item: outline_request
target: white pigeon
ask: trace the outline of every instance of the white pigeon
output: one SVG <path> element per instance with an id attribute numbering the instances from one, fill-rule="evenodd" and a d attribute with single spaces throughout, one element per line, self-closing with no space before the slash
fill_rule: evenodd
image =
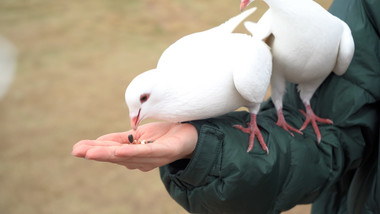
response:
<path id="1" fill-rule="evenodd" d="M 256 117 L 269 85 L 272 67 L 272 58 L 269 47 L 261 40 L 256 39 L 246 34 L 232 33 L 236 26 L 240 23 L 256 9 L 254 8 L 232 18 L 223 24 L 209 30 L 188 35 L 180 39 L 166 49 L 160 58 L 156 68 L 145 72 L 134 78 L 126 90 L 125 97 L 131 120 L 131 127 L 135 130 L 143 119 L 151 118 L 175 122 L 179 122 L 203 119 L 219 116 L 235 110 L 240 107 L 245 106 L 249 109 L 252 118 L 248 129 L 238 125 L 234 126 L 250 134 L 248 151 L 252 150 L 255 136 L 258 138 L 263 150 L 269 152 L 256 123 Z"/>
<path id="2" fill-rule="evenodd" d="M 321 118 L 315 115 L 310 105 L 310 100 L 316 90 L 332 71 L 337 75 L 343 75 L 347 69 L 352 59 L 354 52 L 354 43 L 350 29 L 346 23 L 331 14 L 317 3 L 311 0 L 264 0 L 269 6 L 268 10 L 259 21 L 257 24 L 250 22 L 245 23 L 246 28 L 254 35 L 262 38 L 273 34 L 273 38 L 269 44 L 272 50 L 273 60 L 273 68 L 271 80 L 271 87 L 272 99 L 276 108 L 278 117 L 277 125 L 281 127 L 293 135 L 290 131 L 294 131 L 300 133 L 311 123 L 317 138 L 318 144 L 321 140 L 321 135 L 318 127 L 317 122 L 322 123 L 333 124 L 331 120 Z M 306 109 L 306 113 L 302 111 L 306 119 L 299 131 L 286 123 L 282 110 L 282 101 L 287 81 L 298 84 L 298 89 L 302 100 Z M 241 11 L 254 0 L 241 0 Z"/>

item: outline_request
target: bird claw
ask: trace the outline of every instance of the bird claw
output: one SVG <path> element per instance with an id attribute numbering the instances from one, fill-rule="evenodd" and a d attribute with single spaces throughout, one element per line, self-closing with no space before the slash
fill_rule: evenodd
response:
<path id="1" fill-rule="evenodd" d="M 245 133 L 250 134 L 248 147 L 247 152 L 249 152 L 253 149 L 255 137 L 257 137 L 258 140 L 263 150 L 266 151 L 267 155 L 269 155 L 269 150 L 262 136 L 260 131 L 257 126 L 256 119 L 256 115 L 251 114 L 251 122 L 246 124 L 249 127 L 245 128 L 240 125 L 233 125 L 233 127 L 238 129 Z"/>
<path id="2" fill-rule="evenodd" d="M 250 128 L 250 124 L 248 122 L 247 125 L 249 127 L 245 128 L 241 125 L 233 125 L 233 127 L 238 129 L 245 133 L 246 133 L 250 134 L 251 132 L 249 126 Z"/>
<path id="3" fill-rule="evenodd" d="M 283 115 L 283 113 L 281 109 L 280 108 L 277 112 L 278 117 L 278 121 L 277 121 L 276 125 L 282 128 L 289 133 L 290 133 L 290 135 L 294 137 L 294 134 L 291 132 L 299 133 L 297 134 L 303 135 L 303 133 L 299 130 L 293 127 L 287 123 Z"/>
<path id="4" fill-rule="evenodd" d="M 288 123 L 284 121 L 285 122 L 279 122 L 279 121 L 275 124 L 278 126 L 282 128 L 289 133 L 290 133 L 290 135 L 294 137 L 294 134 L 291 132 L 294 132 L 298 134 L 303 135 L 302 131 L 295 128 L 289 125 Z"/>
<path id="5" fill-rule="evenodd" d="M 311 106 L 310 105 L 306 105 L 306 112 L 302 110 L 299 111 L 306 117 L 305 121 L 299 130 L 301 131 L 305 130 L 308 124 L 311 123 L 314 131 L 316 135 L 318 144 L 321 142 L 321 134 L 317 124 L 317 122 L 322 123 L 329 124 L 333 124 L 333 121 L 329 119 L 321 118 L 316 115 L 315 114 L 311 108 Z"/>

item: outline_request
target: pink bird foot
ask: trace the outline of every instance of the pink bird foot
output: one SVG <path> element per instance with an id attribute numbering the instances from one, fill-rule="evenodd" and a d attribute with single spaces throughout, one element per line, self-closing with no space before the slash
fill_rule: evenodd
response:
<path id="1" fill-rule="evenodd" d="M 319 130 L 318 126 L 316 122 L 329 124 L 333 124 L 332 120 L 328 119 L 321 118 L 315 115 L 310 105 L 308 104 L 309 105 L 305 105 L 306 109 L 306 114 L 305 111 L 301 110 L 299 111 L 307 118 L 300 129 L 300 131 L 304 130 L 307 126 L 310 122 L 311 123 L 315 133 L 316 134 L 318 143 L 320 143 L 321 139 L 321 134 Z"/>
<path id="2" fill-rule="evenodd" d="M 249 145 L 247 151 L 248 152 L 250 152 L 252 149 L 254 145 L 254 141 L 255 137 L 256 136 L 263 150 L 267 152 L 267 154 L 269 154 L 269 150 L 265 142 L 257 125 L 256 120 L 256 114 L 251 114 L 251 122 L 246 124 L 248 125 L 247 129 L 240 125 L 236 125 L 232 126 L 246 133 L 250 134 L 249 141 Z"/>
<path id="3" fill-rule="evenodd" d="M 278 109 L 280 110 L 277 110 L 277 114 L 278 118 L 277 125 L 278 126 L 282 128 L 286 131 L 289 132 L 294 138 L 294 134 L 291 131 L 295 132 L 302 135 L 303 133 L 299 130 L 289 125 L 286 121 L 283 114 L 282 109 Z"/>

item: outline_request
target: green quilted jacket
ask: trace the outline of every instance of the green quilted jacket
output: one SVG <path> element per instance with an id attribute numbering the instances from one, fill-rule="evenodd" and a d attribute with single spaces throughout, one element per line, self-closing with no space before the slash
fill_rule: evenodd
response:
<path id="1" fill-rule="evenodd" d="M 235 124 L 245 124 L 251 120 L 248 112 L 235 112 L 216 118 L 190 122 L 197 128 L 199 138 L 192 160 L 180 160 L 159 168 L 163 183 L 173 199 L 191 213 L 236 213 L 279 213 L 289 209 L 298 204 L 313 203 L 312 213 L 323 214 L 356 213 L 360 214 L 373 213 L 380 213 L 380 173 L 379 146 L 380 87 L 380 0 L 335 0 L 329 11 L 343 20 L 350 26 L 354 39 L 356 48 L 353 60 L 347 72 L 342 76 L 330 75 L 318 89 L 311 100 L 311 104 L 316 114 L 324 118 L 332 118 L 334 125 L 319 124 L 323 140 L 318 144 L 313 130 L 309 125 L 302 136 L 297 134 L 293 137 L 287 132 L 276 126 L 277 117 L 275 108 L 270 100 L 263 104 L 257 119 L 258 125 L 269 148 L 270 155 L 263 151 L 257 141 L 252 151 L 247 154 L 248 135 L 232 127 Z M 300 127 L 305 119 L 299 110 L 304 108 L 294 84 L 289 84 L 284 99 L 284 114 L 288 122 L 295 127 Z"/>

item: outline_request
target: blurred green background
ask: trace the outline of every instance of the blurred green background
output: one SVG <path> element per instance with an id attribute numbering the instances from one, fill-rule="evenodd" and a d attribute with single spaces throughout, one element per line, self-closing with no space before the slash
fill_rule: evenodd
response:
<path id="1" fill-rule="evenodd" d="M 105 214 L 132 213 L 164 213 L 168 214 L 187 213 L 168 194 L 160 180 L 158 170 L 145 173 L 110 164 L 89 161 L 71 156 L 71 149 L 74 143 L 82 139 L 93 139 L 105 133 L 123 131 L 129 129 L 128 110 L 124 101 L 124 92 L 128 84 L 134 76 L 155 66 L 162 52 L 171 44 L 184 35 L 214 27 L 239 13 L 239 0 L 192 0 L 84 0 L 80 1 L 70 0 L 61 1 L 41 0 L 0 0 L 0 35 L 8 39 L 16 47 L 18 52 L 16 73 L 8 92 L 0 101 L 0 213 L 8 214 L 87 213 Z M 261 7 L 250 19 L 256 21 L 266 8 L 265 4 L 259 1 L 252 4 Z M 297 207 L 286 213 L 310 213 L 310 205 Z M 328 7 L 330 1 L 322 1 L 323 6 Z M 243 26 L 238 29 L 243 32 Z"/>

